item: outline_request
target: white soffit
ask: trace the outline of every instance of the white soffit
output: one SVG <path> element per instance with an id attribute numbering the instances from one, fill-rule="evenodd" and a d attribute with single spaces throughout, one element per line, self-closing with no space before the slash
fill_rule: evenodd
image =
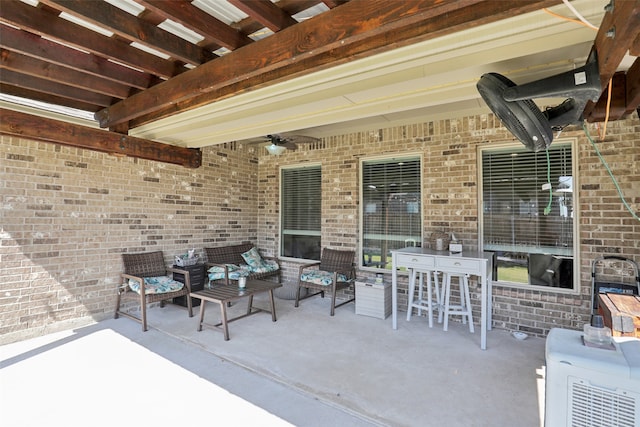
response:
<path id="1" fill-rule="evenodd" d="M 488 110 L 481 101 L 475 85 L 481 74 L 492 71 L 504 74 L 517 82 L 526 82 L 583 65 L 595 38 L 596 32 L 583 26 L 555 18 L 543 11 L 539 11 L 384 53 L 236 96 L 131 130 L 132 135 L 190 147 L 198 147 L 251 138 L 270 133 L 325 127 L 324 132 L 333 125 L 337 128 L 347 128 L 346 122 L 355 120 L 364 123 L 387 122 L 389 117 L 400 120 L 400 114 L 412 119 L 420 112 L 432 111 L 454 117 L 474 106 L 478 112 Z M 602 19 L 604 2 L 586 1 L 572 2 L 590 22 L 599 23 Z M 572 16 L 561 4 L 553 10 L 566 16 Z"/>

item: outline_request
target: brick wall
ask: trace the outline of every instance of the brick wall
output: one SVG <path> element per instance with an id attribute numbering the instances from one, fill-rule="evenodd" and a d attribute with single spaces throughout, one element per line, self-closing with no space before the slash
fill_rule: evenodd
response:
<path id="1" fill-rule="evenodd" d="M 434 231 L 455 230 L 456 236 L 465 242 L 465 247 L 476 248 L 478 239 L 477 158 L 477 145 L 514 140 L 512 136 L 492 114 L 430 122 L 324 138 L 321 146 L 308 147 L 301 145 L 298 150 L 279 157 L 260 157 L 260 182 L 269 182 L 274 189 L 278 188 L 278 166 L 315 162 L 322 163 L 323 201 L 322 245 L 358 248 L 359 158 L 396 153 L 421 153 L 424 159 L 423 176 L 424 239 Z M 579 293 L 570 294 L 557 292 L 494 286 L 494 326 L 510 330 L 524 330 L 534 335 L 545 336 L 552 327 L 579 329 L 589 320 L 591 312 L 591 263 L 596 257 L 608 254 L 617 254 L 640 262 L 640 223 L 626 211 L 606 170 L 601 164 L 582 129 L 566 129 L 561 137 L 578 139 L 579 186 L 580 248 L 580 276 Z M 605 142 L 598 142 L 596 125 L 589 125 L 590 131 L 620 184 L 626 199 L 638 214 L 640 203 L 640 122 L 635 112 L 629 120 L 609 123 Z M 278 192 L 263 192 L 260 202 L 261 209 L 269 218 L 269 231 L 277 228 Z M 399 309 L 404 310 L 407 303 L 406 276 L 399 279 Z M 295 263 L 285 263 L 285 280 L 295 280 Z M 481 290 L 472 279 L 472 300 L 478 301 Z M 474 317 L 480 319 L 479 304 L 474 304 Z M 360 271 L 359 277 L 373 276 L 372 273 Z"/>
<path id="2" fill-rule="evenodd" d="M 84 150 L 2 136 L 0 148 L 0 279 L 0 343 L 114 315 L 115 289 L 122 267 L 121 252 L 163 250 L 168 264 L 173 256 L 194 247 L 202 257 L 202 247 L 252 241 L 267 255 L 278 254 L 279 166 L 309 162 L 321 163 L 323 192 L 322 242 L 330 247 L 358 248 L 359 158 L 394 153 L 422 153 L 424 160 L 423 174 L 424 236 L 439 230 L 456 230 L 456 236 L 472 247 L 477 243 L 477 145 L 514 139 L 490 114 L 402 126 L 329 137 L 318 144 L 304 145 L 279 157 L 267 155 L 261 147 L 234 143 L 203 149 L 203 167 L 194 170 L 156 162 L 116 157 Z M 494 287 L 494 315 L 495 327 L 524 330 L 543 336 L 553 326 L 581 328 L 590 314 L 590 268 L 593 258 L 603 254 L 618 254 L 640 261 L 640 223 L 625 212 L 609 177 L 580 129 L 563 132 L 563 136 L 579 138 L 579 171 L 581 266 L 580 295 Z M 635 113 L 628 120 L 608 124 L 606 141 L 597 144 L 609 163 L 629 203 L 637 212 L 640 200 L 640 121 Z M 297 265 L 292 262 L 283 262 L 285 282 L 294 282 Z M 399 308 L 406 307 L 406 278 L 401 278 Z M 473 293 L 481 292 L 474 282 Z M 588 126 L 595 136 L 595 126 Z"/>
<path id="3" fill-rule="evenodd" d="M 143 160 L 110 156 L 102 153 L 2 136 L 0 148 L 1 243 L 0 250 L 0 340 L 10 340 L 43 333 L 60 328 L 112 316 L 115 304 L 115 291 L 122 268 L 121 253 L 163 250 L 167 263 L 176 255 L 194 247 L 202 257 L 202 247 L 257 240 L 257 162 L 255 148 L 211 147 L 204 150 L 202 168 L 195 169 Z"/>

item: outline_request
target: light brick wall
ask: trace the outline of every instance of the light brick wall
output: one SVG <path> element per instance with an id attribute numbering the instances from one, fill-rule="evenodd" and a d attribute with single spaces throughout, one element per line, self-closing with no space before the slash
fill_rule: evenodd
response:
<path id="1" fill-rule="evenodd" d="M 269 231 L 277 228 L 278 194 L 278 166 L 315 162 L 322 163 L 323 201 L 322 246 L 358 248 L 359 158 L 389 154 L 418 153 L 423 154 L 423 203 L 424 221 L 423 234 L 426 240 L 433 231 L 453 230 L 468 248 L 476 248 L 478 238 L 478 186 L 477 145 L 514 140 L 512 136 L 492 114 L 488 114 L 356 133 L 325 138 L 322 144 L 309 147 L 301 145 L 298 150 L 279 157 L 261 157 L 260 162 L 260 183 L 269 182 L 273 189 L 264 193 L 260 201 L 261 213 L 266 213 L 271 219 L 258 221 L 270 224 Z M 552 327 L 579 329 L 589 320 L 591 312 L 591 263 L 598 255 L 615 254 L 640 261 L 640 223 L 625 210 L 610 178 L 581 129 L 566 129 L 561 137 L 578 138 L 579 187 L 578 191 L 581 201 L 578 214 L 580 218 L 580 292 L 577 296 L 556 292 L 494 286 L 493 318 L 495 327 L 511 330 L 524 330 L 534 335 L 545 336 Z M 628 201 L 637 213 L 640 205 L 640 122 L 635 112 L 629 120 L 609 123 L 606 140 L 596 144 L 608 161 Z M 399 279 L 399 309 L 404 310 L 407 303 L 405 275 Z M 473 279 L 474 318 L 480 319 L 479 300 L 481 290 Z M 285 280 L 295 281 L 295 263 L 285 263 Z M 597 134 L 596 126 L 590 125 L 589 130 L 595 138 Z M 374 274 L 360 271 L 360 278 Z"/>
<path id="2" fill-rule="evenodd" d="M 322 240 L 324 246 L 358 248 L 359 158 L 387 154 L 422 153 L 424 161 L 423 173 L 424 237 L 437 230 L 454 230 L 469 248 L 477 244 L 477 145 L 514 139 L 491 114 L 457 119 L 428 122 L 330 137 L 279 157 L 270 156 L 258 145 L 228 144 L 203 149 L 203 167 L 194 170 L 156 162 L 115 157 L 96 152 L 2 136 L 0 148 L 0 343 L 114 315 L 115 289 L 122 269 L 121 252 L 163 250 L 169 264 L 173 256 L 194 247 L 202 257 L 202 247 L 252 241 L 267 255 L 277 255 L 279 243 L 279 166 L 312 162 L 321 164 L 323 193 Z M 640 261 L 640 223 L 625 212 L 610 179 L 581 130 L 564 131 L 563 136 L 579 138 L 579 172 L 581 265 L 580 296 L 551 292 L 494 287 L 494 319 L 496 328 L 523 329 L 543 337 L 551 327 L 581 328 L 590 314 L 591 260 L 603 254 L 616 254 Z M 608 124 L 606 142 L 598 143 L 631 206 L 637 211 L 640 203 L 640 121 L 635 113 L 630 119 Z M 297 264 L 284 261 L 284 281 L 294 282 Z M 400 282 L 400 309 L 406 308 L 406 278 Z M 481 292 L 474 282 L 473 294 Z"/>
<path id="3" fill-rule="evenodd" d="M 1 219 L 0 278 L 0 341 L 44 333 L 70 324 L 83 323 L 112 316 L 115 305 L 115 291 L 122 268 L 121 253 L 162 250 L 169 265 L 174 257 L 192 247 L 203 257 L 202 247 L 251 241 L 257 243 L 257 162 L 255 150 L 236 147 L 211 147 L 204 150 L 202 168 L 195 169 L 149 161 L 117 157 L 85 150 L 2 136 L 0 148 L 0 211 Z"/>

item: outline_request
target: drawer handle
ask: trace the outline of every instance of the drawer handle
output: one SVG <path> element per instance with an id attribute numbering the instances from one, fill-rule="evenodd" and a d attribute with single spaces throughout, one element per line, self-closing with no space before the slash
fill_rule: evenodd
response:
<path id="1" fill-rule="evenodd" d="M 418 262 L 418 260 L 414 258 L 414 260 L 413 258 L 411 262 Z"/>
<path id="2" fill-rule="evenodd" d="M 461 266 L 461 263 L 459 262 L 455 262 L 454 265 L 457 266 Z"/>

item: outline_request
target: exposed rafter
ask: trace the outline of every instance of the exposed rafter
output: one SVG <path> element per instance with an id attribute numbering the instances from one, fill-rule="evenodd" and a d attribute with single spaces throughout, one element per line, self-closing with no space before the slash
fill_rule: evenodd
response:
<path id="1" fill-rule="evenodd" d="M 617 68 L 627 53 L 636 56 L 640 56 L 640 0 L 612 1 L 607 7 L 607 12 L 601 24 L 594 44 L 594 48 L 598 55 L 599 70 L 601 83 L 604 89 L 600 100 L 596 103 L 589 102 L 585 108 L 584 117 L 591 122 L 602 122 L 606 117 L 610 120 L 617 120 L 626 116 L 639 107 L 640 103 L 640 58 L 637 58 L 631 68 L 625 73 L 616 73 Z M 612 83 L 612 98 L 611 107 L 608 117 L 606 109 L 608 94 L 608 87 Z"/>
<path id="2" fill-rule="evenodd" d="M 230 95 L 312 72 L 337 64 L 442 35 L 475 25 L 491 22 L 511 15 L 523 13 L 553 4 L 555 1 L 511 1 L 485 2 L 474 0 L 451 0 L 439 2 L 391 2 L 384 0 L 370 0 L 365 10 L 356 2 L 350 2 L 312 19 L 301 23 L 201 66 L 100 111 L 96 116 L 102 128 L 138 119 L 137 123 L 146 121 L 141 116 L 151 115 L 151 119 L 160 118 L 153 114 L 162 110 L 162 117 L 212 102 Z"/>
<path id="3" fill-rule="evenodd" d="M 0 134 L 28 138 L 41 141 L 98 151 L 116 155 L 127 156 L 181 165 L 188 168 L 199 168 L 202 160 L 200 150 L 173 146 L 117 133 L 45 118 L 6 109 L 0 109 Z"/>
<path id="4" fill-rule="evenodd" d="M 79 0 L 38 0 L 43 3 L 75 17 L 80 18 L 109 31 L 130 42 L 139 43 L 163 53 L 168 56 L 191 65 L 199 65 L 214 57 L 211 51 L 202 48 L 184 39 L 164 30 L 149 22 L 134 16 L 106 2 Z"/>
<path id="5" fill-rule="evenodd" d="M 186 27 L 194 29 L 193 31 L 203 36 L 204 41 L 200 43 L 210 49 L 215 50 L 221 46 L 230 50 L 234 50 L 253 41 L 239 30 L 225 24 L 221 21 L 199 9 L 191 3 L 177 0 L 139 0 L 139 3 L 165 19 L 170 19 Z"/>
<path id="6" fill-rule="evenodd" d="M 156 121 L 223 100 L 290 80 L 414 44 L 444 37 L 549 7 L 559 7 L 560 0 L 368 0 L 365 8 L 360 1 L 334 0 L 134 0 L 120 3 L 101 0 L 40 0 L 36 6 L 17 0 L 0 0 L 0 89 L 2 93 L 95 113 L 100 125 L 113 131 L 94 134 L 95 128 L 69 130 L 64 123 L 21 116 L 27 123 L 41 122 L 40 128 L 27 129 L 14 123 L 10 129 L 3 125 L 3 132 L 14 132 L 18 126 L 21 135 L 45 140 L 43 122 L 52 134 L 51 142 L 64 143 L 64 138 L 71 138 L 70 144 L 110 152 L 122 146 L 116 144 L 133 128 L 144 128 Z M 640 56 L 640 0 L 611 1 L 594 42 L 600 61 L 600 72 L 604 88 L 627 54 Z M 639 108 L 640 100 L 640 60 L 636 60 L 629 69 L 614 76 L 609 121 L 622 118 Z M 183 148 L 168 146 L 169 155 L 154 141 L 140 140 L 152 147 L 139 152 L 125 144 L 128 155 L 161 160 L 181 157 Z M 588 106 L 585 115 L 590 121 L 604 121 L 607 93 L 604 89 L 602 100 Z M 80 142 L 67 135 L 66 131 L 92 137 Z M 193 165 L 193 161 L 184 159 L 173 163 Z"/>

